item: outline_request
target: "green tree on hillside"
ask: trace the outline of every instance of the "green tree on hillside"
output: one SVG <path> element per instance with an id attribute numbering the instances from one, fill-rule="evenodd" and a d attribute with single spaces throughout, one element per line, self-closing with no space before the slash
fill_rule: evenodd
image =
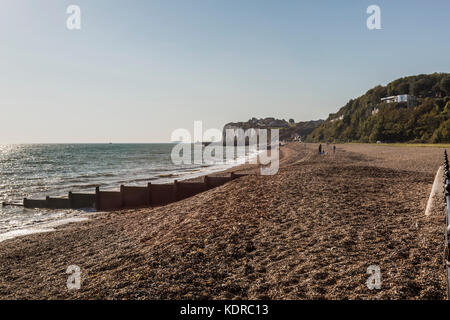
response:
<path id="1" fill-rule="evenodd" d="M 444 92 L 445 92 L 447 96 L 450 96 L 450 76 L 447 76 L 443 78 L 442 79 L 440 82 L 440 89 Z"/>

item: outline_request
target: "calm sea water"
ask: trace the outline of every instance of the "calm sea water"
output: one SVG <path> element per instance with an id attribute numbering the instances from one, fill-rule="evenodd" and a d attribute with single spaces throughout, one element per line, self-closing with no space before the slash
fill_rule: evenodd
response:
<path id="1" fill-rule="evenodd" d="M 6 201 L 21 202 L 24 197 L 35 199 L 45 198 L 46 195 L 55 196 L 66 196 L 69 191 L 94 193 L 96 185 L 104 189 L 118 189 L 120 184 L 133 185 L 145 185 L 149 182 L 159 182 L 163 183 L 193 177 L 215 171 L 219 171 L 236 164 L 245 162 L 245 158 L 228 165 L 174 165 L 169 156 L 175 144 L 42 144 L 40 145 L 0 145 L 0 202 Z M 0 207 L 0 242 L 2 234 L 70 217 L 83 215 L 79 211 L 63 210 L 33 210 L 16 207 Z"/>

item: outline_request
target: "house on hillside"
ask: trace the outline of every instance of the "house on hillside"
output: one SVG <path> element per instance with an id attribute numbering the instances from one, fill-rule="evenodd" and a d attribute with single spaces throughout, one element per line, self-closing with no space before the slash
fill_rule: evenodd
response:
<path id="1" fill-rule="evenodd" d="M 414 107 L 416 104 L 416 97 L 406 94 L 402 94 L 404 95 L 399 95 L 382 98 L 381 97 L 381 102 L 384 103 L 406 103 L 408 107 Z"/>
<path id="2" fill-rule="evenodd" d="M 343 120 L 344 116 L 342 114 L 340 117 L 333 119 L 330 120 L 330 122 L 334 122 L 339 120 Z"/>

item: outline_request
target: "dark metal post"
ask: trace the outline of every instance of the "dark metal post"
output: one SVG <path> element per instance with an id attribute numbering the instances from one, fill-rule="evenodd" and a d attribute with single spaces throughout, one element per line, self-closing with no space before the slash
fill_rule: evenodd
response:
<path id="1" fill-rule="evenodd" d="M 444 192 L 445 200 L 447 208 L 446 221 L 446 229 L 445 238 L 446 240 L 445 255 L 447 271 L 447 295 L 448 293 L 447 299 L 450 299 L 450 177 L 449 164 L 448 155 L 446 150 L 444 150 Z"/>

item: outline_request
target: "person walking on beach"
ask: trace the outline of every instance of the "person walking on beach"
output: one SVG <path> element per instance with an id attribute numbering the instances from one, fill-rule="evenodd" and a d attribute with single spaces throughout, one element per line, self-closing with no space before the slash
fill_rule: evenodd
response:
<path id="1" fill-rule="evenodd" d="M 333 149 L 333 153 L 337 152 L 336 151 L 336 146 L 334 144 Z"/>
<path id="2" fill-rule="evenodd" d="M 318 148 L 319 154 L 322 154 L 322 146 L 320 143 Z"/>

